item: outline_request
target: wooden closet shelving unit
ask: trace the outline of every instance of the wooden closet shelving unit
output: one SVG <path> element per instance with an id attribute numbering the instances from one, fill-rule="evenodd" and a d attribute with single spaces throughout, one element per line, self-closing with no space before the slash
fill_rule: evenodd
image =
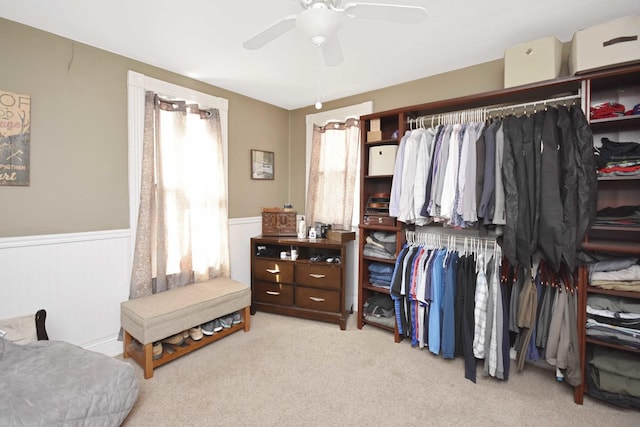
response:
<path id="1" fill-rule="evenodd" d="M 640 64 L 614 70 L 595 73 L 585 76 L 582 83 L 583 105 L 586 109 L 604 102 L 619 102 L 626 106 L 627 110 L 640 103 Z M 595 294 L 615 296 L 640 300 L 640 292 L 633 292 L 617 290 L 609 290 L 590 286 L 587 267 L 583 266 L 579 270 L 578 331 L 583 383 L 574 389 L 574 402 L 583 404 L 584 394 L 589 392 L 585 378 L 587 346 L 603 346 L 640 354 L 639 350 L 586 336 L 586 311 L 588 294 Z M 640 226 L 611 226 L 593 225 L 583 243 L 583 249 L 591 252 L 627 256 L 640 257 Z M 597 209 L 630 205 L 640 205 L 640 176 L 598 177 L 598 192 Z M 614 141 L 640 141 L 640 115 L 631 115 L 605 119 L 589 120 L 595 143 L 603 137 L 608 137 Z"/>
<path id="2" fill-rule="evenodd" d="M 390 294 L 388 290 L 373 286 L 369 282 L 368 264 L 372 262 L 394 263 L 394 260 L 383 260 L 362 256 L 366 237 L 375 230 L 391 231 L 397 234 L 396 256 L 405 242 L 405 225 L 396 221 L 390 226 L 373 225 L 364 221 L 368 197 L 375 192 L 390 192 L 393 179 L 392 175 L 371 177 L 367 175 L 369 163 L 369 148 L 375 145 L 399 144 L 402 136 L 409 128 L 408 119 L 469 109 L 534 102 L 561 96 L 580 94 L 588 115 L 588 107 L 604 100 L 597 99 L 611 91 L 629 90 L 640 96 L 640 64 L 582 75 L 566 77 L 495 91 L 426 103 L 372 114 L 361 117 L 361 132 L 362 136 L 360 218 L 358 297 L 358 328 L 370 325 L 393 331 L 395 343 L 401 340 L 396 327 L 391 328 L 363 318 L 363 305 L 367 298 L 376 293 Z M 640 255 L 640 228 L 632 227 L 622 230 L 609 227 L 593 227 L 583 245 L 585 250 L 634 255 Z M 604 178 L 599 180 L 598 209 L 614 201 L 616 207 L 625 204 L 640 204 L 640 181 L 636 178 L 623 177 L 619 178 Z M 584 372 L 586 345 L 597 345 L 616 346 L 586 337 L 586 299 L 588 293 L 594 292 L 640 298 L 632 292 L 606 291 L 589 286 L 586 268 L 581 266 L 577 271 L 579 288 L 578 327 L 581 365 Z M 636 135 L 636 141 L 640 140 L 640 115 L 590 121 L 590 125 L 594 135 L 602 134 L 625 135 L 628 131 Z M 373 120 L 380 120 L 383 140 L 372 143 L 367 141 L 367 135 Z M 586 390 L 583 371 L 583 384 L 574 388 L 574 401 L 581 404 Z"/>
<path id="3" fill-rule="evenodd" d="M 401 338 L 398 332 L 397 326 L 391 327 L 372 318 L 366 319 L 363 313 L 364 302 L 374 294 L 389 294 L 389 290 L 371 285 L 369 278 L 368 265 L 373 262 L 380 262 L 394 265 L 395 260 L 366 257 L 363 252 L 367 236 L 376 231 L 392 232 L 396 234 L 396 256 L 405 242 L 405 225 L 392 218 L 384 224 L 377 224 L 367 221 L 367 202 L 373 193 L 390 193 L 394 175 L 369 176 L 369 148 L 383 145 L 399 145 L 402 137 L 409 128 L 408 120 L 422 116 L 447 113 L 453 111 L 521 103 L 535 102 L 554 97 L 578 94 L 582 79 L 578 77 L 565 77 L 548 81 L 451 99 L 442 100 L 361 116 L 361 131 L 360 222 L 359 226 L 360 232 L 358 247 L 359 254 L 358 303 L 357 309 L 358 319 L 357 326 L 361 329 L 366 324 L 394 332 L 394 342 L 399 342 Z M 372 131 L 371 122 L 379 120 L 382 140 L 372 142 L 367 140 L 367 132 Z"/>

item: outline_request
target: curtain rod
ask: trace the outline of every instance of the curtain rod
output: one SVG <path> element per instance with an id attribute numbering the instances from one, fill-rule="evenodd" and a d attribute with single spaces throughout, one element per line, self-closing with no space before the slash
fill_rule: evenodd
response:
<path id="1" fill-rule="evenodd" d="M 478 120 L 483 121 L 487 119 L 487 114 L 493 112 L 503 112 L 510 109 L 512 110 L 530 107 L 535 107 L 541 104 L 545 105 L 550 104 L 556 104 L 562 102 L 581 98 L 581 94 L 574 94 L 565 96 L 550 98 L 523 103 L 515 104 L 494 105 L 486 107 L 481 107 L 433 114 L 407 119 L 407 123 L 424 126 L 428 119 L 432 121 L 437 118 L 438 120 L 445 119 L 450 120 L 455 117 L 458 118 L 464 116 Z"/>

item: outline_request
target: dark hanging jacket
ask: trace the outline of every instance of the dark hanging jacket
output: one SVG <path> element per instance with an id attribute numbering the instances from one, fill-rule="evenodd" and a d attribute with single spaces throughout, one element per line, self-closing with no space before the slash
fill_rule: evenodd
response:
<path id="1" fill-rule="evenodd" d="M 540 181 L 541 154 L 543 125 L 546 111 L 543 110 L 538 112 L 534 116 L 534 146 L 533 150 L 534 161 L 535 191 L 534 198 L 535 204 L 532 208 L 532 214 L 531 225 L 532 229 L 531 236 L 531 253 L 535 253 L 537 251 L 539 227 L 540 207 L 541 202 Z"/>
<path id="2" fill-rule="evenodd" d="M 555 271 L 559 270 L 563 252 L 562 236 L 563 206 L 560 195 L 559 132 L 557 125 L 558 111 L 554 108 L 549 108 L 545 115 L 542 133 L 542 143 L 540 173 L 540 212 L 538 234 L 538 247 L 544 258 Z"/>
<path id="3" fill-rule="evenodd" d="M 576 137 L 577 148 L 575 153 L 576 157 L 578 186 L 577 193 L 576 243 L 578 248 L 580 248 L 587 232 L 595 220 L 597 207 L 597 186 L 596 163 L 593 147 L 593 135 L 586 118 L 582 110 L 579 106 L 573 106 L 570 111 L 573 127 Z"/>
<path id="4" fill-rule="evenodd" d="M 558 120 L 557 124 L 561 135 L 560 150 L 561 185 L 560 192 L 563 208 L 562 228 L 563 234 L 562 240 L 563 244 L 563 259 L 566 263 L 571 271 L 574 270 L 576 257 L 576 230 L 577 194 L 577 180 L 576 149 L 577 143 L 568 109 L 564 106 L 558 106 Z"/>
<path id="5" fill-rule="evenodd" d="M 518 219 L 519 223 L 516 238 L 517 258 L 521 265 L 527 267 L 531 267 L 531 251 L 533 232 L 532 228 L 535 208 L 535 178 L 534 169 L 535 165 L 534 152 L 534 118 L 526 115 L 519 118 L 521 126 L 521 143 L 519 146 L 520 155 L 516 157 L 516 175 L 519 195 L 518 204 L 519 208 Z"/>
<path id="6" fill-rule="evenodd" d="M 516 183 L 515 159 L 512 141 L 517 137 L 514 133 L 513 129 L 519 127 L 518 120 L 515 116 L 511 115 L 504 118 L 503 122 L 504 142 L 504 148 L 502 169 L 505 197 L 505 203 L 506 223 L 503 229 L 502 244 L 503 254 L 512 265 L 517 264 L 516 255 L 516 236 L 518 221 L 518 189 Z"/>

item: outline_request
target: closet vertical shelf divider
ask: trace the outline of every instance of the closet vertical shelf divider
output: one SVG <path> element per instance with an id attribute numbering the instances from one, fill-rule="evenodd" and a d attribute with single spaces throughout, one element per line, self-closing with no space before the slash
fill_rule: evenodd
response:
<path id="1" fill-rule="evenodd" d="M 361 116 L 361 134 L 360 215 L 358 251 L 359 251 L 357 325 L 360 330 L 365 324 L 381 328 L 393 332 L 395 342 L 399 342 L 400 338 L 394 317 L 390 318 L 371 316 L 365 316 L 364 307 L 368 299 L 375 295 L 386 295 L 391 299 L 390 292 L 388 288 L 373 285 L 370 280 L 369 267 L 373 262 L 394 267 L 396 258 L 381 258 L 364 255 L 364 251 L 367 238 L 377 232 L 394 234 L 396 239 L 395 256 L 399 252 L 404 242 L 404 234 L 400 223 L 388 214 L 388 198 L 391 192 L 393 176 L 393 164 L 395 160 L 395 152 L 404 133 L 405 116 L 401 111 Z M 375 159 L 371 158 L 372 152 L 374 156 L 384 154 L 384 158 Z M 388 164 L 389 152 L 393 153 L 391 164 Z M 377 163 L 381 160 L 385 161 L 382 166 Z"/>
<path id="2" fill-rule="evenodd" d="M 588 115 L 589 108 L 605 102 L 615 102 L 623 104 L 628 110 L 640 102 L 640 64 L 614 70 L 595 73 L 585 77 L 582 83 L 582 90 L 584 94 L 584 107 Z M 640 292 L 601 289 L 590 285 L 587 266 L 582 266 L 579 270 L 578 330 L 583 383 L 574 389 L 574 401 L 582 405 L 584 393 L 589 391 L 586 381 L 587 354 L 590 347 L 602 346 L 635 353 L 640 355 L 640 350 L 590 337 L 586 335 L 586 312 L 588 295 L 595 294 L 622 297 L 640 300 Z M 640 226 L 593 225 L 582 245 L 585 250 L 622 256 L 640 257 Z M 640 175 L 598 177 L 598 189 L 597 210 L 607 207 L 632 206 L 640 206 Z M 619 142 L 631 141 L 640 142 L 640 114 L 609 118 L 590 120 L 590 125 L 594 138 L 594 142 L 599 142 L 603 136 Z"/>

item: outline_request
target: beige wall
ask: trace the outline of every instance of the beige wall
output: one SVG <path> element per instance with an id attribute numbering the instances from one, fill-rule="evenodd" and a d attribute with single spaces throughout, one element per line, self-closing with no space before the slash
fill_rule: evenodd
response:
<path id="1" fill-rule="evenodd" d="M 305 115 L 318 112 L 312 107 L 289 111 L 136 61 L 0 18 L 0 57 L 4 58 L 0 72 L 0 89 L 32 96 L 31 185 L 27 187 L 0 187 L 0 237 L 6 237 L 128 228 L 127 133 L 127 71 L 131 70 L 229 100 L 229 218 L 259 216 L 261 207 L 278 206 L 290 201 L 301 214 L 304 210 L 305 180 Z M 503 88 L 503 60 L 490 62 L 326 103 L 323 109 L 329 110 L 372 100 L 376 112 Z M 271 181 L 250 180 L 250 152 L 252 148 L 275 151 L 275 179 Z"/>
<path id="2" fill-rule="evenodd" d="M 136 61 L 0 18 L 0 59 L 0 89 L 31 96 L 31 184 L 26 187 L 0 187 L 0 237 L 8 237 L 128 228 L 127 99 L 127 71 L 131 70 L 229 100 L 229 213 L 231 218 L 260 215 L 260 206 L 281 205 L 288 201 L 289 111 Z M 249 172 L 251 147 L 275 152 L 276 172 L 274 181 L 251 181 Z"/>
<path id="3" fill-rule="evenodd" d="M 503 89 L 503 59 L 486 63 L 417 80 L 386 88 L 324 103 L 323 110 L 331 110 L 368 101 L 373 101 L 374 112 L 380 112 L 415 105 L 495 90 Z M 305 131 L 306 115 L 318 112 L 312 107 L 308 107 L 291 111 L 291 175 L 297 179 L 291 179 L 291 200 L 294 206 L 304 206 L 305 184 Z"/>

